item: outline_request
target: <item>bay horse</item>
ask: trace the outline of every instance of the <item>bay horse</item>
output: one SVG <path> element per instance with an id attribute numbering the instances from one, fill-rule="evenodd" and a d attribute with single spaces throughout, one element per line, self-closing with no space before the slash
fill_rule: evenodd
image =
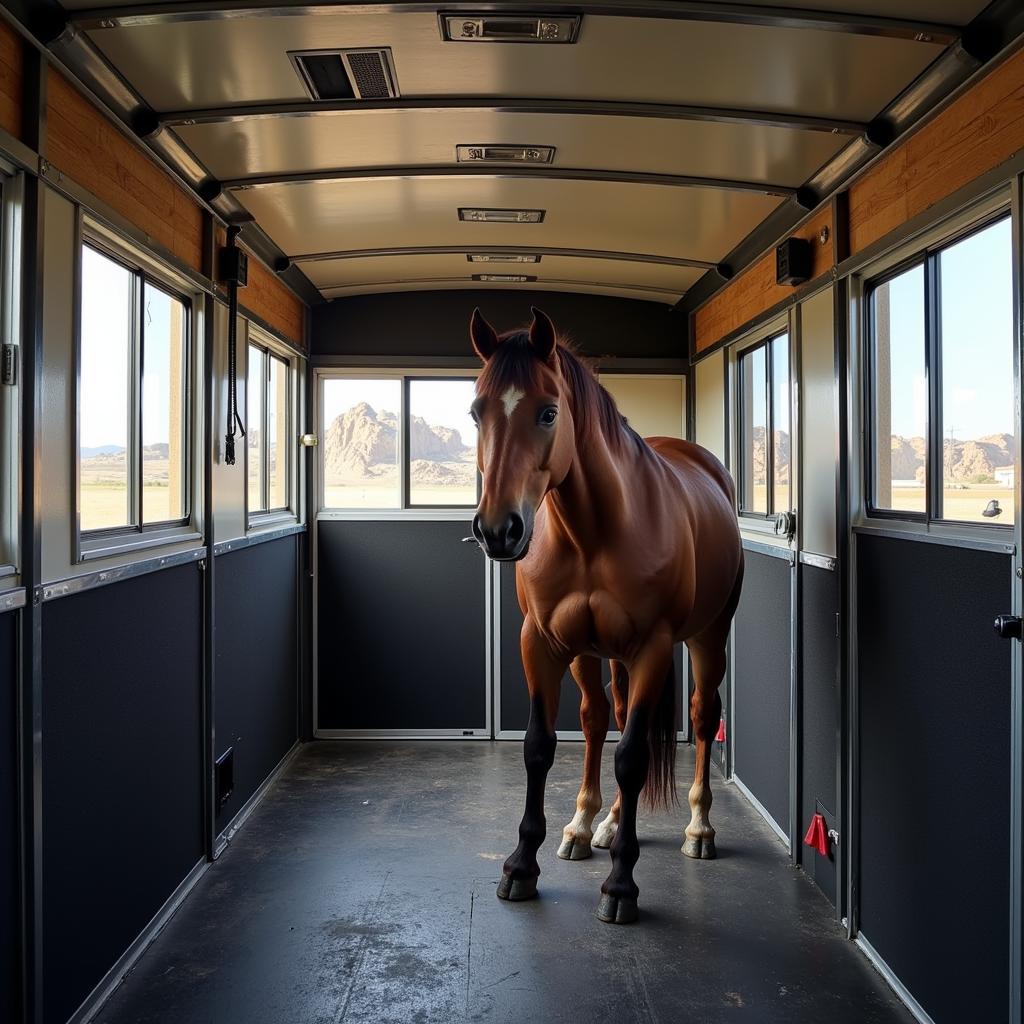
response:
<path id="1" fill-rule="evenodd" d="M 582 693 L 580 716 L 586 744 L 582 785 L 557 855 L 573 861 L 590 857 L 592 845 L 610 848 L 612 870 L 603 885 L 597 916 L 605 922 L 628 923 L 637 919 L 638 888 L 632 876 L 639 854 L 635 817 L 641 793 L 653 808 L 675 802 L 676 715 L 673 644 L 686 640 L 695 678 L 690 711 L 696 742 L 696 768 L 682 853 L 697 859 L 715 858 L 715 832 L 710 823 L 709 760 L 722 709 L 718 691 L 726 666 L 726 642 L 741 590 L 743 562 L 731 476 L 715 456 L 696 444 L 663 436 L 643 440 L 628 425 L 593 372 L 556 333 L 550 318 L 535 308 L 530 328 L 498 335 L 477 308 L 470 323 L 472 345 L 483 362 L 471 413 L 478 426 L 478 463 L 483 489 L 473 524 L 473 534 L 490 559 L 515 562 L 517 594 L 524 616 L 520 648 L 532 706 L 524 743 L 527 788 L 518 846 L 505 862 L 497 896 L 509 901 L 537 896 L 538 850 L 545 837 L 544 786 L 556 750 L 555 724 L 563 675 L 568 667 Z M 594 835 L 591 827 L 601 807 L 600 762 L 611 710 L 601 682 L 601 658 L 610 659 L 615 718 L 622 735 L 614 754 L 618 798 Z"/>

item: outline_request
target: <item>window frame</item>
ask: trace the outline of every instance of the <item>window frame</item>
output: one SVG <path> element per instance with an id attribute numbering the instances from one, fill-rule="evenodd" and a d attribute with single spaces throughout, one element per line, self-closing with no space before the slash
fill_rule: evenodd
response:
<path id="1" fill-rule="evenodd" d="M 199 365 L 196 292 L 171 269 L 139 250 L 81 212 L 77 224 L 74 253 L 73 346 L 74 373 L 72 470 L 73 474 L 72 561 L 76 564 L 122 553 L 201 538 L 197 524 L 200 511 L 197 446 L 200 431 L 197 423 L 199 390 L 196 377 Z M 83 252 L 87 246 L 133 274 L 133 318 L 129 370 L 130 433 L 127 448 L 133 455 L 127 468 L 130 506 L 135 522 L 127 525 L 83 530 L 81 524 L 81 460 Z M 145 333 L 143 310 L 147 283 L 182 304 L 184 310 L 182 480 L 184 515 L 176 519 L 145 523 L 142 479 L 144 347 Z"/>
<path id="2" fill-rule="evenodd" d="M 13 346 L 15 365 L 15 382 L 13 386 L 0 384 L 0 474 L 0 593 L 17 587 L 19 578 L 20 471 L 22 444 L 20 415 L 23 392 L 23 363 L 21 347 L 18 286 L 20 270 L 19 252 L 23 175 L 18 175 L 4 162 L 0 161 L 0 289 L 0 321 L 3 325 L 3 341 Z"/>
<path id="3" fill-rule="evenodd" d="M 789 323 L 761 333 L 756 341 L 744 346 L 736 352 L 736 399 L 734 404 L 736 437 L 736 481 L 737 515 L 742 520 L 759 523 L 772 523 L 780 513 L 793 511 L 792 451 L 794 443 L 792 435 L 792 389 L 793 383 L 792 360 L 792 337 Z M 765 417 L 766 421 L 765 454 L 766 511 L 762 512 L 744 507 L 745 493 L 745 427 L 743 393 L 746 361 L 759 349 L 765 352 Z M 774 435 L 776 417 L 775 402 L 775 363 L 773 346 L 782 339 L 786 339 L 788 375 L 786 400 L 789 407 L 791 470 L 788 486 L 789 501 L 786 509 L 775 509 L 775 468 Z"/>
<path id="4" fill-rule="evenodd" d="M 944 516 L 943 372 L 942 367 L 941 258 L 943 252 L 1001 222 L 1012 220 L 1012 211 L 1004 195 L 996 203 L 984 203 L 985 209 L 965 211 L 954 222 L 934 230 L 929 238 L 906 249 L 877 273 L 864 276 L 858 300 L 863 326 L 862 420 L 863 424 L 862 495 L 863 515 L 866 521 L 900 522 L 930 530 L 940 528 L 996 531 L 1003 534 L 1014 531 L 1013 517 L 1002 523 L 983 523 Z M 925 408 L 924 512 L 877 507 L 876 500 L 879 441 L 875 425 L 875 401 L 877 393 L 876 318 L 873 299 L 878 288 L 919 266 L 923 268 Z M 1015 492 L 1019 485 L 1015 475 Z"/>
<path id="5" fill-rule="evenodd" d="M 320 442 L 316 458 L 316 483 L 314 496 L 317 517 L 336 519 L 470 518 L 478 504 L 481 491 L 481 479 L 478 469 L 475 474 L 477 501 L 473 504 L 414 504 L 410 501 L 409 416 L 409 395 L 411 383 L 418 381 L 476 381 L 480 370 L 467 368 L 435 369 L 426 367 L 406 370 L 387 367 L 324 367 L 316 370 L 314 391 L 315 411 L 315 428 Z M 324 423 L 324 386 L 328 380 L 394 380 L 399 382 L 399 407 L 397 414 L 400 424 L 397 441 L 399 496 L 398 504 L 391 507 L 344 507 L 325 504 L 324 438 L 328 424 Z"/>
<path id="6" fill-rule="evenodd" d="M 298 365 L 294 354 L 266 332 L 249 323 L 247 327 L 245 341 L 245 423 L 248 431 L 250 402 L 249 385 L 249 363 L 251 348 L 263 352 L 264 365 L 260 428 L 262 441 L 260 474 L 261 478 L 261 492 L 267 507 L 255 510 L 250 507 L 249 490 L 249 470 L 250 448 L 245 438 L 241 446 L 244 450 L 244 499 L 247 530 L 253 531 L 298 521 L 297 496 L 298 457 L 295 450 L 298 444 L 298 398 L 297 393 Z M 269 448 L 267 431 L 271 374 L 271 358 L 285 364 L 287 376 L 285 421 L 287 425 L 289 442 L 285 447 L 287 505 L 270 508 Z"/>

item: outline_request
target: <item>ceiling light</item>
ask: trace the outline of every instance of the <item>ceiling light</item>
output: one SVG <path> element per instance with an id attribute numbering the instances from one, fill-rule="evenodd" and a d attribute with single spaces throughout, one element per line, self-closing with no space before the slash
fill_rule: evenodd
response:
<path id="1" fill-rule="evenodd" d="M 521 275 L 511 274 L 473 274 L 473 281 L 496 283 L 521 283 L 532 282 L 538 279 L 534 276 Z"/>
<path id="2" fill-rule="evenodd" d="M 555 147 L 547 146 L 486 145 L 457 145 L 457 162 L 476 163 L 549 164 L 553 162 Z"/>
<path id="3" fill-rule="evenodd" d="M 460 221 L 495 223 L 528 223 L 533 224 L 542 222 L 546 211 L 534 209 L 506 209 L 484 208 L 459 208 L 458 213 Z"/>
<path id="4" fill-rule="evenodd" d="M 467 254 L 467 260 L 472 263 L 505 263 L 536 264 L 541 261 L 541 254 L 490 253 L 481 254 Z"/>
<path id="5" fill-rule="evenodd" d="M 557 16 L 535 15 L 531 14 L 497 15 L 487 13 L 473 14 L 451 14 L 439 13 L 439 20 L 442 39 L 446 41 L 475 42 L 489 42 L 574 43 L 577 39 L 581 19 L 581 15 Z"/>

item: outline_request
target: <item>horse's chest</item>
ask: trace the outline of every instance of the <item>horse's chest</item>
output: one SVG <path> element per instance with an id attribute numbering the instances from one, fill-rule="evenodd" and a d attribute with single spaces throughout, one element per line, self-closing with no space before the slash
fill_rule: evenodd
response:
<path id="1" fill-rule="evenodd" d="M 629 613 L 620 598 L 605 589 L 577 591 L 566 595 L 550 607 L 546 622 L 540 624 L 559 644 L 573 654 L 595 654 L 605 657 L 625 657 L 635 646 L 640 630 L 639 625 Z"/>

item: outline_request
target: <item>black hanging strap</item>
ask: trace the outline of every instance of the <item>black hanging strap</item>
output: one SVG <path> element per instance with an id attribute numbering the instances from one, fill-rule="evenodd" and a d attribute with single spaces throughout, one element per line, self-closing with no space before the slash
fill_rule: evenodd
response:
<path id="1" fill-rule="evenodd" d="M 229 318 L 228 325 L 228 383 L 227 428 L 225 439 L 225 463 L 232 466 L 236 463 L 235 447 L 236 432 L 245 438 L 246 432 L 238 410 L 237 393 L 237 354 L 236 350 L 237 334 L 238 284 L 237 275 L 233 275 L 228 281 Z M 241 229 L 236 225 L 230 225 L 227 230 L 227 246 L 229 250 L 235 248 L 237 235 Z"/>

